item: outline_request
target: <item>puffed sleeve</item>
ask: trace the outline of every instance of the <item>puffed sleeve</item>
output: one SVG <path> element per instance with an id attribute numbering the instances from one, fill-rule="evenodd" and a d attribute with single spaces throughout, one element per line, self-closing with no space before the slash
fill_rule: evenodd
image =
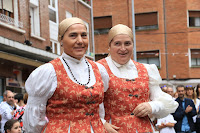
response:
<path id="1" fill-rule="evenodd" d="M 23 116 L 23 122 L 26 133 L 40 133 L 47 122 L 45 118 L 46 114 L 45 115 L 46 109 L 47 101 L 53 94 L 57 86 L 57 80 L 55 71 L 53 67 L 50 63 L 48 63 L 41 66 L 32 72 L 26 81 L 25 86 L 26 90 L 28 94 L 28 99 L 24 115 Z"/>
<path id="2" fill-rule="evenodd" d="M 109 86 L 109 76 L 104 66 L 99 63 L 96 62 L 97 65 L 101 74 L 102 79 L 104 84 L 104 92 L 106 92 Z M 105 112 L 104 105 L 102 102 L 99 106 L 99 115 L 103 124 L 105 124 L 106 120 L 104 119 L 105 115 Z"/>
<path id="3" fill-rule="evenodd" d="M 98 67 L 103 81 L 104 87 L 104 92 L 106 92 L 109 86 L 109 76 L 104 66 L 99 63 L 95 62 L 96 63 Z"/>
<path id="4" fill-rule="evenodd" d="M 145 66 L 147 69 L 149 77 L 149 83 L 150 95 L 150 99 L 151 101 L 149 103 L 152 108 L 152 113 L 154 117 L 158 118 L 162 118 L 167 116 L 168 114 L 173 113 L 175 112 L 178 106 L 178 103 L 174 100 L 173 100 L 172 96 L 162 91 L 159 85 L 160 84 L 162 80 L 160 76 L 159 72 L 156 66 L 157 65 L 152 64 L 152 65 L 145 64 Z"/>

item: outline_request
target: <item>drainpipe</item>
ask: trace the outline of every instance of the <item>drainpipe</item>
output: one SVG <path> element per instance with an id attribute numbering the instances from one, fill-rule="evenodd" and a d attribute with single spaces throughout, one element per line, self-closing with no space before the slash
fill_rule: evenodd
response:
<path id="1" fill-rule="evenodd" d="M 133 39 L 134 43 L 133 41 L 134 45 L 133 50 L 134 57 L 134 61 L 137 61 L 137 57 L 136 44 L 136 39 L 135 35 L 136 37 L 135 32 L 135 19 L 134 6 L 134 0 L 132 0 L 132 27 L 133 35 Z"/>
<path id="2" fill-rule="evenodd" d="M 166 19 L 166 15 L 165 4 L 165 0 L 163 0 L 163 8 L 164 22 L 164 28 L 165 42 L 165 51 L 166 55 L 165 53 L 166 61 L 166 74 L 167 82 L 169 80 L 168 69 L 168 56 L 167 52 L 168 54 L 167 43 L 167 30 Z"/>
<path id="3" fill-rule="evenodd" d="M 92 38 L 93 52 L 93 57 L 94 55 L 93 59 L 95 62 L 95 49 L 94 36 L 94 27 L 93 14 L 93 0 L 91 0 L 91 26 L 92 34 Z"/>

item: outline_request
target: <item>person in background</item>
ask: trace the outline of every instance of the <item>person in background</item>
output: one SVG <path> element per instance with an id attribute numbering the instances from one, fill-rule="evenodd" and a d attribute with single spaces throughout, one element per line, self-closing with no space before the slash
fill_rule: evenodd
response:
<path id="1" fill-rule="evenodd" d="M 174 95 L 173 88 L 171 87 L 167 87 L 166 92 L 167 93 L 173 97 L 174 97 Z"/>
<path id="2" fill-rule="evenodd" d="M 18 121 L 19 120 L 15 120 L 11 119 L 7 121 L 4 126 L 5 133 L 21 133 L 21 129 L 20 124 Z"/>
<path id="3" fill-rule="evenodd" d="M 3 133 L 4 131 L 4 126 L 7 121 L 11 119 L 13 114 L 14 114 L 14 110 L 18 107 L 17 106 L 14 102 L 14 96 L 13 92 L 9 91 L 6 91 L 6 102 L 0 105 L 2 106 L 0 108 L 2 120 L 1 121 L 1 132 Z"/>
<path id="4" fill-rule="evenodd" d="M 156 126 L 159 128 L 160 132 L 161 133 L 176 133 L 174 129 L 174 127 L 177 122 L 176 122 L 171 114 L 169 114 L 169 115 L 163 118 L 157 120 L 157 122 Z M 173 93 L 173 89 L 170 87 L 168 87 L 167 90 L 166 90 L 169 95 L 172 95 Z"/>
<path id="5" fill-rule="evenodd" d="M 174 101 L 177 97 L 178 99 L 178 92 L 175 92 L 174 95 Z"/>
<path id="6" fill-rule="evenodd" d="M 168 87 L 165 85 L 161 87 L 161 90 L 164 92 L 166 92 Z"/>
<path id="7" fill-rule="evenodd" d="M 197 113 L 198 114 L 200 106 L 200 100 L 197 98 L 196 91 L 195 91 L 193 86 L 191 85 L 186 85 L 185 89 L 186 91 L 185 96 L 186 94 L 186 98 L 192 99 L 195 105 L 195 106 Z M 199 126 L 197 122 L 196 124 L 197 115 L 196 114 L 193 118 L 193 120 L 195 124 L 196 130 L 199 130 L 200 126 L 199 128 L 200 124 Z"/>
<path id="8" fill-rule="evenodd" d="M 19 93 L 18 93 L 14 95 L 14 99 L 16 100 L 16 104 L 20 107 L 24 106 L 23 94 Z"/>
<path id="9" fill-rule="evenodd" d="M 7 101 L 6 100 L 6 96 L 8 92 L 9 91 L 11 90 L 5 90 L 3 94 L 3 102 Z"/>
<path id="10" fill-rule="evenodd" d="M 177 133 L 195 133 L 195 125 L 193 121 L 193 116 L 195 116 L 197 114 L 196 109 L 194 103 L 191 99 L 185 98 L 185 95 L 186 91 L 184 86 L 183 85 L 179 85 L 176 87 L 178 94 L 178 98 L 176 100 L 179 104 L 179 105 L 176 111 L 172 114 L 177 122 L 174 127 L 176 132 Z"/>
<path id="11" fill-rule="evenodd" d="M 107 92 L 105 92 L 105 97 L 104 101 L 106 117 L 104 118 L 108 121 L 104 125 L 109 133 L 126 133 L 130 132 L 133 133 L 150 132 L 154 132 L 148 115 L 152 115 L 158 118 L 162 118 L 175 111 L 179 104 L 173 100 L 171 96 L 161 91 L 159 85 L 161 81 L 161 78 L 156 65 L 141 64 L 130 59 L 133 55 L 133 35 L 131 29 L 125 25 L 119 24 L 110 29 L 108 36 L 109 36 L 108 42 L 109 46 L 109 56 L 97 62 L 103 65 L 106 69 L 109 75 L 110 79 L 109 84 L 109 88 Z M 109 124 L 112 124 L 117 127 L 110 126 Z"/>
<path id="12" fill-rule="evenodd" d="M 197 97 L 200 101 L 200 84 L 198 84 L 196 88 L 196 91 Z"/>
<path id="13" fill-rule="evenodd" d="M 193 86 L 191 85 L 186 85 L 185 89 L 186 91 L 185 96 L 186 94 L 186 98 L 192 99 L 195 105 L 197 112 L 198 114 L 199 109 L 200 101 L 197 97 L 196 93 Z"/>
<path id="14" fill-rule="evenodd" d="M 59 35 L 58 39 L 60 42 L 64 50 L 63 54 L 58 58 L 37 68 L 37 69 L 32 72 L 26 81 L 25 86 L 27 92 L 29 96 L 25 112 L 23 117 L 23 121 L 24 127 L 26 133 L 42 133 L 40 132 L 53 133 L 55 132 L 60 133 L 75 133 L 75 132 L 79 133 L 83 132 L 88 133 L 93 132 L 98 133 L 102 133 L 107 132 L 103 125 L 105 121 L 101 115 L 104 109 L 103 105 L 104 93 L 108 87 L 109 77 L 105 69 L 102 65 L 89 60 L 84 56 L 88 48 L 88 37 L 87 28 L 83 20 L 73 17 L 63 20 L 59 25 Z M 46 121 L 45 116 L 49 119 L 49 122 Z"/>
<path id="15" fill-rule="evenodd" d="M 1 110 L 1 106 L 2 107 L 5 102 L 6 104 L 6 98 L 7 92 L 10 90 L 6 90 L 5 92 L 4 90 L 3 96 L 3 100 L 0 104 L 0 122 L 2 120 L 2 116 L 1 116 L 3 111 Z M 0 123 L 0 125 L 1 125 L 1 124 Z"/>
<path id="16" fill-rule="evenodd" d="M 19 108 L 14 111 L 13 119 L 15 119 L 19 121 L 20 123 L 21 128 L 22 126 L 22 132 L 25 132 L 23 128 L 23 121 L 22 117 L 24 114 L 25 109 L 27 102 L 28 98 L 28 94 L 26 93 L 23 95 L 22 93 L 23 97 L 23 100 L 20 100 L 19 104 L 21 106 Z M 21 99 L 21 96 L 20 94 L 20 99 Z"/>

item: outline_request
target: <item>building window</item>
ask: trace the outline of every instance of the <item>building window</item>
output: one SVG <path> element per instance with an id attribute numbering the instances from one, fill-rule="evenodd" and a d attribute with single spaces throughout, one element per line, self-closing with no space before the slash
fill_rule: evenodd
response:
<path id="1" fill-rule="evenodd" d="M 160 67 L 160 63 L 159 54 L 159 50 L 155 50 L 157 51 L 149 51 L 137 52 L 137 61 L 141 63 L 150 64 L 155 64 L 159 69 Z"/>
<path id="2" fill-rule="evenodd" d="M 66 12 L 66 18 L 71 18 L 72 17 L 72 13 L 71 13 L 67 11 Z"/>
<path id="3" fill-rule="evenodd" d="M 48 5 L 49 9 L 49 20 L 51 20 L 53 22 L 57 23 L 57 11 L 58 13 L 57 6 L 57 0 L 49 0 L 49 7 Z"/>
<path id="4" fill-rule="evenodd" d="M 189 11 L 189 27 L 200 27 L 200 11 Z"/>
<path id="5" fill-rule="evenodd" d="M 94 34 L 107 34 L 112 26 L 112 16 L 106 16 L 102 17 L 94 17 Z"/>
<path id="6" fill-rule="evenodd" d="M 138 30 L 145 30 L 158 29 L 158 17 L 157 12 L 152 12 L 150 13 L 141 13 L 135 14 L 135 29 Z"/>
<path id="7" fill-rule="evenodd" d="M 5 23 L 10 25 L 14 25 L 16 27 L 23 28 L 23 23 L 18 20 L 19 19 L 18 12 L 18 0 L 0 0 L 0 21 L 4 22 Z"/>
<path id="8" fill-rule="evenodd" d="M 191 51 L 191 66 L 194 67 L 200 67 L 200 49 L 191 49 L 190 53 Z"/>
<path id="9" fill-rule="evenodd" d="M 31 4 L 30 5 L 30 17 L 31 21 L 30 19 L 31 25 L 31 34 L 33 35 L 40 36 L 40 20 L 39 11 L 39 7 L 35 5 Z"/>
<path id="10" fill-rule="evenodd" d="M 59 42 L 51 40 L 50 42 L 52 50 L 52 53 L 59 55 L 60 55 L 60 46 Z"/>
<path id="11" fill-rule="evenodd" d="M 1 13 L 7 16 L 14 18 L 14 14 L 13 11 L 14 13 L 13 4 L 13 0 L 0 0 L 0 13 Z"/>

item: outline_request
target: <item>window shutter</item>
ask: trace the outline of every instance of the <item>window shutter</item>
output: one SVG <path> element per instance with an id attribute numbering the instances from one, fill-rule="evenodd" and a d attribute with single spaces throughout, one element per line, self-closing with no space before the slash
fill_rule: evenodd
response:
<path id="1" fill-rule="evenodd" d="M 159 51 L 157 50 L 155 51 L 147 51 L 141 52 L 137 52 L 137 58 L 158 58 L 159 56 Z"/>
<path id="2" fill-rule="evenodd" d="M 200 49 L 191 49 L 191 58 L 200 58 Z"/>
<path id="3" fill-rule="evenodd" d="M 110 16 L 106 16 L 102 17 L 95 17 L 94 20 L 94 29 L 110 29 L 112 26 L 112 17 Z"/>
<path id="4" fill-rule="evenodd" d="M 189 11 L 189 17 L 200 17 L 200 11 Z"/>
<path id="5" fill-rule="evenodd" d="M 2 9 L 2 0 L 0 0 L 0 9 Z"/>
<path id="6" fill-rule="evenodd" d="M 135 14 L 135 26 L 138 27 L 143 26 L 158 25 L 158 21 L 157 12 L 153 12 L 151 13 L 145 13 Z"/>
<path id="7" fill-rule="evenodd" d="M 9 11 L 9 12 L 13 12 L 13 5 L 12 0 L 3 0 L 3 9 Z"/>

